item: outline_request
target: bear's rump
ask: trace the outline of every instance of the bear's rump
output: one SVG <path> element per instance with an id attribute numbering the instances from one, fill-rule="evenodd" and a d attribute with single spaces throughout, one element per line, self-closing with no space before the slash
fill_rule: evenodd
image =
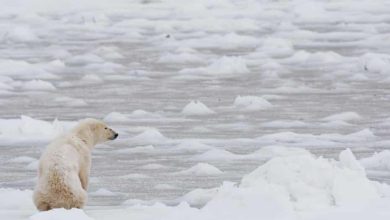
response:
<path id="1" fill-rule="evenodd" d="M 68 208 L 66 209 L 75 208 L 81 208 L 85 204 L 87 196 L 85 190 L 82 189 L 80 181 L 78 175 L 74 172 L 67 172 L 63 170 L 51 169 L 48 175 L 47 181 L 47 187 L 49 196 L 48 201 L 51 208 Z"/>

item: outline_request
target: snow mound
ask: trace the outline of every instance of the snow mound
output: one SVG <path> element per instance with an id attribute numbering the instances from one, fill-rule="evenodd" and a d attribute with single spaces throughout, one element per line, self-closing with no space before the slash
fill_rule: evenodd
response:
<path id="1" fill-rule="evenodd" d="M 21 42 L 26 43 L 31 42 L 35 42 L 39 39 L 31 28 L 27 26 L 17 26 L 13 28 L 6 33 L 5 38 L 7 40 L 15 42 Z"/>
<path id="2" fill-rule="evenodd" d="M 327 121 L 353 121 L 360 120 L 361 118 L 361 116 L 355 112 L 342 112 L 337 114 L 331 115 L 322 119 L 322 120 Z"/>
<path id="3" fill-rule="evenodd" d="M 389 150 L 385 150 L 378 153 L 376 153 L 370 157 L 364 158 L 360 160 L 360 162 L 366 169 L 375 170 L 383 170 L 390 171 L 390 152 Z"/>
<path id="4" fill-rule="evenodd" d="M 140 168 L 150 170 L 164 169 L 168 168 L 165 166 L 160 164 L 154 163 L 150 163 L 152 164 L 147 164 L 140 167 Z"/>
<path id="5" fill-rule="evenodd" d="M 82 54 L 73 56 L 66 60 L 66 64 L 75 65 L 85 65 L 89 63 L 103 63 L 104 61 L 102 58 L 94 54 L 88 53 L 86 54 Z"/>
<path id="6" fill-rule="evenodd" d="M 17 77 L 29 79 L 45 79 L 56 78 L 56 76 L 50 73 L 41 66 L 42 65 L 27 63 L 29 62 L 24 61 L 5 59 L 0 59 L 0 75 L 7 76 Z"/>
<path id="7" fill-rule="evenodd" d="M 56 90 L 55 86 L 51 83 L 46 81 L 40 80 L 30 80 L 32 81 L 28 81 L 22 84 L 21 89 L 26 90 L 33 90 L 48 91 L 52 91 Z"/>
<path id="8" fill-rule="evenodd" d="M 144 174 L 135 173 L 133 174 L 129 174 L 121 176 L 118 178 L 125 179 L 129 179 L 133 180 L 146 179 L 151 177 Z"/>
<path id="9" fill-rule="evenodd" d="M 127 148 L 116 150 L 113 152 L 122 154 L 125 153 L 146 153 L 151 152 L 155 149 L 153 145 L 148 145 L 146 146 L 140 146 L 131 148 Z"/>
<path id="10" fill-rule="evenodd" d="M 223 174 L 223 172 L 214 166 L 211 165 L 206 163 L 199 163 L 190 168 L 176 173 L 174 174 L 183 175 L 188 175 L 205 176 L 210 176 Z"/>
<path id="11" fill-rule="evenodd" d="M 57 97 L 53 100 L 56 102 L 65 106 L 78 107 L 86 106 L 88 105 L 83 99 L 75 98 L 64 96 L 62 97 Z"/>
<path id="12" fill-rule="evenodd" d="M 195 189 L 187 193 L 178 200 L 182 202 L 184 201 L 193 206 L 197 206 L 204 205 L 214 197 L 218 192 L 218 188 L 213 188 L 209 189 Z"/>
<path id="13" fill-rule="evenodd" d="M 20 190 L 16 189 L 0 188 L 0 211 L 3 210 L 22 210 L 35 209 L 35 207 L 31 199 L 33 194 L 31 190 Z"/>
<path id="14" fill-rule="evenodd" d="M 167 140 L 167 138 L 156 129 L 154 128 L 150 128 L 139 134 L 134 137 L 130 139 L 135 142 L 150 143 L 159 143 Z"/>
<path id="15" fill-rule="evenodd" d="M 94 50 L 94 53 L 98 54 L 98 55 L 107 59 L 119 59 L 123 58 L 123 55 L 118 52 L 119 49 L 117 47 L 109 46 L 101 46 Z"/>
<path id="16" fill-rule="evenodd" d="M 109 113 L 109 114 L 105 116 L 103 120 L 107 122 L 121 122 L 129 120 L 129 118 L 125 115 L 119 112 L 113 112 Z"/>
<path id="17" fill-rule="evenodd" d="M 273 128 L 294 128 L 305 127 L 309 126 L 305 123 L 301 121 L 295 120 L 275 120 L 277 121 L 273 121 L 262 123 L 261 125 L 262 127 Z"/>
<path id="18" fill-rule="evenodd" d="M 214 114 L 215 112 L 207 107 L 206 105 L 199 101 L 195 100 L 196 101 L 192 101 L 183 108 L 182 113 L 182 114 L 190 116 L 191 115 L 205 115 Z"/>
<path id="19" fill-rule="evenodd" d="M 222 149 L 211 149 L 199 155 L 194 156 L 193 159 L 198 160 L 206 161 L 225 160 L 235 160 L 241 158 L 240 155 L 238 155 Z"/>
<path id="20" fill-rule="evenodd" d="M 87 83 L 93 84 L 96 83 L 102 83 L 103 81 L 100 77 L 94 74 L 88 74 L 84 76 L 81 79 L 82 82 Z"/>
<path id="21" fill-rule="evenodd" d="M 35 161 L 30 162 L 26 167 L 27 170 L 36 171 L 38 170 L 39 164 L 39 160 L 35 160 Z"/>
<path id="22" fill-rule="evenodd" d="M 209 65 L 205 67 L 193 68 L 189 68 L 183 69 L 178 73 L 185 74 L 198 74 L 205 75 L 226 76 L 233 76 L 239 74 L 249 73 L 250 72 L 244 59 L 240 57 L 227 57 L 225 56 L 221 58 L 214 61 Z"/>
<path id="23" fill-rule="evenodd" d="M 390 55 L 386 54 L 370 53 L 366 53 L 360 57 L 360 63 L 362 67 L 363 70 L 371 73 L 388 74 L 390 70 Z"/>
<path id="24" fill-rule="evenodd" d="M 30 217 L 29 220 L 68 220 L 72 219 L 77 220 L 94 220 L 85 214 L 83 210 L 74 208 L 70 210 L 62 209 L 55 209 L 48 211 L 44 212 L 40 212 Z"/>
<path id="25" fill-rule="evenodd" d="M 173 190 L 177 187 L 176 186 L 168 184 L 158 184 L 156 185 L 152 188 L 159 190 Z"/>
<path id="26" fill-rule="evenodd" d="M 209 150 L 213 148 L 213 147 L 199 142 L 195 140 L 187 140 L 183 141 L 179 144 L 176 147 L 181 150 L 186 151 L 198 151 Z"/>
<path id="27" fill-rule="evenodd" d="M 234 106 L 236 106 L 236 107 L 246 111 L 255 111 L 264 109 L 272 107 L 272 104 L 265 99 L 261 97 L 253 96 L 237 96 L 234 102 Z"/>
<path id="28" fill-rule="evenodd" d="M 8 162 L 13 163 L 29 163 L 33 162 L 38 160 L 37 159 L 32 157 L 26 156 L 18 156 L 20 157 L 13 158 L 9 160 L 8 161 Z"/>
<path id="29" fill-rule="evenodd" d="M 91 195 L 96 196 L 114 196 L 118 194 L 113 192 L 112 192 L 104 188 L 101 188 L 99 189 L 94 192 L 90 193 Z"/>
<path id="30" fill-rule="evenodd" d="M 344 57 L 337 53 L 332 51 L 316 52 L 313 53 L 301 50 L 296 52 L 291 56 L 287 58 L 284 59 L 283 62 L 294 64 L 298 63 L 301 65 L 312 65 L 328 63 L 337 63 L 342 62 Z"/>
<path id="31" fill-rule="evenodd" d="M 135 118 L 161 118 L 161 115 L 157 114 L 159 113 L 154 113 L 150 112 L 140 109 L 136 110 L 134 110 L 130 115 L 130 117 Z"/>
<path id="32" fill-rule="evenodd" d="M 170 53 L 164 54 L 159 58 L 157 62 L 159 63 L 170 64 L 176 64 L 197 63 L 201 63 L 205 62 L 205 60 L 201 58 L 201 57 L 195 54 L 191 53 L 187 53 L 183 52 L 185 53 L 174 54 Z"/>
<path id="33" fill-rule="evenodd" d="M 265 39 L 261 47 L 256 50 L 266 53 L 272 57 L 286 57 L 292 55 L 294 52 L 293 44 L 289 40 L 277 38 L 269 38 Z"/>

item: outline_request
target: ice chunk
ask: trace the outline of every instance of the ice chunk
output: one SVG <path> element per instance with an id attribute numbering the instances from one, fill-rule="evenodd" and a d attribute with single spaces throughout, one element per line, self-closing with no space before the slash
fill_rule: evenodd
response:
<path id="1" fill-rule="evenodd" d="M 121 122 L 129 120 L 129 118 L 125 115 L 119 112 L 113 112 L 109 113 L 109 114 L 105 116 L 103 120 L 109 122 Z"/>
<path id="2" fill-rule="evenodd" d="M 118 194 L 113 192 L 112 192 L 104 188 L 101 188 L 99 189 L 94 192 L 90 193 L 91 195 L 96 196 L 114 196 Z"/>
<path id="3" fill-rule="evenodd" d="M 218 192 L 218 188 L 212 188 L 210 189 L 195 189 L 189 192 L 180 198 L 179 201 L 184 201 L 190 204 L 190 205 L 197 206 L 203 205 L 210 201 L 213 197 L 215 197 Z"/>
<path id="4" fill-rule="evenodd" d="M 34 32 L 29 26 L 16 26 L 7 32 L 5 36 L 6 40 L 17 42 L 35 42 L 39 39 Z"/>
<path id="5" fill-rule="evenodd" d="M 257 49 L 258 51 L 266 53 L 273 57 L 286 57 L 291 55 L 295 52 L 294 51 L 293 45 L 290 40 L 278 38 L 266 38 L 263 43 L 261 47 Z"/>
<path id="6" fill-rule="evenodd" d="M 361 116 L 355 112 L 344 112 L 340 113 L 328 116 L 322 119 L 325 121 L 353 121 L 360 120 L 361 118 Z"/>
<path id="7" fill-rule="evenodd" d="M 390 171 L 390 151 L 388 150 L 384 150 L 369 157 L 361 159 L 360 162 L 366 169 L 381 170 L 383 170 Z"/>
<path id="8" fill-rule="evenodd" d="M 386 54 L 368 53 L 366 53 L 360 57 L 360 63 L 362 67 L 363 70 L 373 73 L 388 74 L 390 71 L 390 55 Z"/>
<path id="9" fill-rule="evenodd" d="M 32 157 L 26 156 L 18 156 L 20 157 L 13 158 L 9 160 L 8 161 L 8 162 L 13 163 L 30 163 L 36 161 L 37 159 Z"/>
<path id="10" fill-rule="evenodd" d="M 57 97 L 53 100 L 56 102 L 65 106 L 70 106 L 79 107 L 86 106 L 88 105 L 83 99 L 67 97 L 65 96 L 61 96 L 63 97 Z"/>
<path id="11" fill-rule="evenodd" d="M 21 140 L 29 139 L 27 140 L 45 140 L 53 138 L 58 135 L 63 133 L 64 131 L 68 130 L 75 125 L 75 122 L 60 122 L 56 120 L 49 122 L 41 120 L 34 119 L 30 117 L 22 115 L 20 119 L 0 119 L 0 138 L 10 138 L 13 140 Z"/>
<path id="12" fill-rule="evenodd" d="M 214 114 L 215 112 L 207 107 L 206 105 L 201 102 L 197 100 L 193 101 L 192 101 L 183 108 L 182 113 L 182 114 L 187 115 L 205 115 Z"/>
<path id="13" fill-rule="evenodd" d="M 103 81 L 99 76 L 92 74 L 88 74 L 84 76 L 81 78 L 81 82 L 82 81 L 86 83 L 102 83 Z"/>
<path id="14" fill-rule="evenodd" d="M 188 175 L 205 176 L 210 176 L 223 174 L 223 172 L 214 166 L 211 165 L 207 163 L 199 163 L 188 169 L 174 173 L 177 175 Z"/>
<path id="15" fill-rule="evenodd" d="M 52 91 L 56 90 L 55 86 L 51 83 L 46 81 L 40 80 L 30 80 L 32 81 L 28 81 L 22 84 L 21 89 L 26 90 L 30 90 L 47 91 Z"/>
<path id="16" fill-rule="evenodd" d="M 167 140 L 167 138 L 158 131 L 158 130 L 154 128 L 150 128 L 148 129 L 147 129 L 143 132 L 142 133 L 135 136 L 136 137 L 131 138 L 131 140 L 135 142 L 150 143 L 159 143 L 163 142 Z"/>
<path id="17" fill-rule="evenodd" d="M 222 77 L 225 76 L 234 76 L 238 74 L 242 74 L 249 73 L 250 71 L 247 66 L 246 62 L 243 58 L 239 57 L 231 57 L 223 56 L 223 57 L 214 61 L 209 65 L 205 67 L 193 68 L 189 68 L 183 69 L 178 73 L 184 74 L 188 74 L 216 76 Z"/>
<path id="18" fill-rule="evenodd" d="M 261 97 L 253 96 L 237 96 L 234 102 L 234 106 L 236 106 L 236 107 L 246 111 L 255 111 L 264 109 L 272 107 L 272 104 L 265 99 Z"/>

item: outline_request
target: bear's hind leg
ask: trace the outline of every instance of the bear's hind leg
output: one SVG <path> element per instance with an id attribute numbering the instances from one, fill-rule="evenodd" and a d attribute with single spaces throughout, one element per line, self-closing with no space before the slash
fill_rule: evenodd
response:
<path id="1" fill-rule="evenodd" d="M 40 211 L 47 211 L 51 209 L 50 205 L 48 203 L 44 202 L 39 202 L 41 203 L 37 204 L 37 209 Z"/>

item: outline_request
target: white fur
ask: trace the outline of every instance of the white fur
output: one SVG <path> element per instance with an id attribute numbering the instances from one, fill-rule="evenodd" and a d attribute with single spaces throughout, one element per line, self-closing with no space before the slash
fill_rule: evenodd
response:
<path id="1" fill-rule="evenodd" d="M 56 139 L 48 145 L 40 160 L 38 175 L 38 181 L 34 193 L 34 202 L 37 208 L 42 211 L 49 210 L 53 208 L 64 208 L 68 209 L 75 208 L 81 208 L 85 205 L 87 198 L 88 179 L 91 165 L 91 151 L 96 144 L 109 140 L 114 139 L 116 134 L 113 130 L 108 128 L 103 122 L 93 119 L 85 119 L 78 124 L 70 133 Z"/>

